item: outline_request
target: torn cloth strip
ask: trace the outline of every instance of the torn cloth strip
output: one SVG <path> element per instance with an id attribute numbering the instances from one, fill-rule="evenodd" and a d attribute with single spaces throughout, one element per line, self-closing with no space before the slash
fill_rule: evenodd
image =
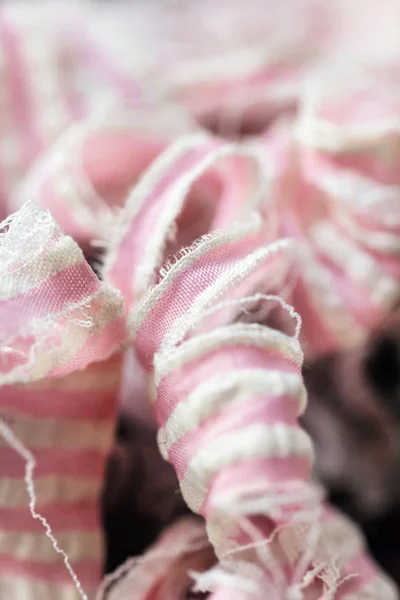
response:
<path id="1" fill-rule="evenodd" d="M 297 118 L 278 122 L 263 135 L 251 142 L 260 151 L 264 165 L 269 165 L 271 186 L 269 197 L 262 210 L 267 224 L 275 216 L 277 237 L 286 236 L 296 240 L 298 273 L 291 301 L 303 318 L 302 341 L 305 353 L 310 357 L 364 342 L 372 330 L 388 316 L 399 300 L 399 265 L 400 231 L 398 163 L 398 118 L 400 99 L 397 88 L 392 83 L 398 71 L 396 64 L 386 62 L 380 65 L 335 66 L 325 72 L 317 71 L 301 101 Z"/>
<path id="2" fill-rule="evenodd" d="M 0 378 L 0 597 L 5 600 L 16 598 L 71 600 L 77 598 L 77 586 L 83 597 L 92 597 L 100 581 L 103 556 L 103 545 L 99 514 L 99 496 L 102 488 L 106 458 L 112 442 L 121 362 L 119 349 L 126 336 L 121 295 L 97 279 L 73 240 L 63 234 L 50 215 L 27 203 L 20 211 L 1 224 L 0 245 L 0 311 L 1 315 Z"/>
<path id="3" fill-rule="evenodd" d="M 185 600 L 190 597 L 190 591 L 193 586 L 192 572 L 204 572 L 215 564 L 215 556 L 207 537 L 204 525 L 197 517 L 190 516 L 181 519 L 171 525 L 161 534 L 153 545 L 138 559 L 131 558 L 113 574 L 105 579 L 101 587 L 98 600 Z"/>
<path id="4" fill-rule="evenodd" d="M 261 245 L 257 226 L 251 230 L 238 228 L 235 233 L 217 234 L 196 244 L 167 269 L 161 281 L 149 290 L 132 314 L 132 328 L 138 356 L 153 381 L 155 410 L 160 425 L 159 442 L 161 452 L 175 467 L 183 494 L 191 509 L 205 516 L 208 533 L 220 562 L 220 567 L 199 578 L 198 587 L 214 591 L 216 598 L 264 598 L 302 597 L 303 593 L 322 597 L 359 598 L 379 592 L 380 598 L 397 598 L 394 588 L 367 557 L 359 534 L 347 521 L 324 506 L 320 493 L 310 482 L 312 450 L 310 439 L 299 427 L 297 418 L 303 409 L 306 395 L 301 375 L 302 355 L 296 334 L 291 336 L 255 323 L 241 323 L 242 311 L 257 300 L 254 288 L 267 303 L 276 301 L 275 273 L 280 272 L 280 287 L 290 264 L 290 244 L 284 240 L 268 247 Z M 346 549 L 338 542 L 339 531 L 346 541 Z"/>
<path id="5" fill-rule="evenodd" d="M 264 192 L 262 164 L 254 152 L 238 144 L 230 144 L 202 131 L 180 137 L 161 152 L 143 174 L 137 185 L 132 187 L 125 204 L 112 225 L 101 275 L 107 281 L 122 291 L 127 311 L 137 302 L 150 285 L 157 281 L 159 271 L 167 259 L 202 236 L 216 230 L 228 229 L 238 220 L 246 215 L 260 203 Z"/>
<path id="6" fill-rule="evenodd" d="M 398 161 L 400 96 L 397 86 L 392 83 L 398 79 L 398 61 L 391 56 L 382 61 L 371 62 L 367 60 L 351 65 L 330 63 L 324 74 L 318 70 L 303 97 L 294 131 L 297 172 L 292 183 L 293 197 L 312 259 L 303 273 L 311 273 L 308 290 L 299 291 L 298 297 L 308 297 L 301 308 L 305 318 L 305 335 L 311 337 L 317 352 L 354 344 L 364 341 L 371 331 L 390 314 L 399 299 L 400 270 L 399 266 L 400 230 Z M 313 313 L 325 323 L 325 327 L 335 339 L 329 348 L 318 342 L 318 332 L 313 336 Z M 314 302 L 318 296 L 318 282 L 325 283 L 325 294 L 319 294 L 320 302 Z"/>
<path id="7" fill-rule="evenodd" d="M 324 507 L 319 491 L 309 484 L 312 456 L 311 442 L 297 424 L 298 414 L 304 409 L 305 393 L 300 372 L 302 356 L 298 340 L 298 324 L 293 337 L 256 324 L 255 309 L 261 301 L 267 305 L 266 318 L 274 303 L 293 313 L 277 296 L 285 289 L 291 289 L 295 253 L 293 244 L 284 239 L 267 246 L 270 232 L 258 213 L 243 227 L 227 222 L 227 231 L 206 236 L 168 260 L 157 275 L 156 265 L 168 256 L 168 243 L 174 244 L 185 228 L 178 209 L 190 202 L 189 189 L 207 163 L 203 158 L 215 152 L 205 138 L 203 153 L 195 157 L 198 163 L 186 171 L 172 168 L 193 151 L 189 140 L 177 143 L 156 160 L 133 193 L 129 209 L 122 213 L 109 250 L 114 262 L 106 263 L 105 278 L 112 277 L 114 285 L 124 286 L 133 305 L 130 318 L 137 356 L 147 374 L 154 398 L 154 408 L 160 428 L 159 443 L 161 452 L 175 467 L 184 497 L 191 508 L 205 517 L 209 534 L 222 567 L 198 578 L 198 587 L 231 597 L 232 591 L 240 597 L 293 593 L 333 593 L 340 588 L 343 597 L 382 590 L 382 597 L 397 598 L 394 589 L 365 555 L 361 537 L 346 520 Z M 146 241 L 147 245 L 155 244 L 153 253 L 137 254 L 137 260 L 128 262 L 130 244 L 135 244 L 134 232 L 140 235 L 140 225 L 150 218 L 152 203 L 158 201 L 166 210 L 153 212 L 152 226 L 164 234 Z M 348 553 L 342 553 L 334 531 L 342 531 L 342 538 L 348 540 Z M 157 188 L 158 181 L 165 177 L 162 169 L 171 174 L 166 186 Z M 223 214 L 224 198 L 221 194 L 214 214 Z M 134 284 L 142 273 L 147 284 L 135 289 Z M 141 297 L 140 291 L 152 283 L 152 287 Z M 122 259 L 126 260 L 124 269 L 118 270 Z M 144 216 L 135 224 L 140 209 Z M 167 200 L 177 204 L 176 213 Z"/>

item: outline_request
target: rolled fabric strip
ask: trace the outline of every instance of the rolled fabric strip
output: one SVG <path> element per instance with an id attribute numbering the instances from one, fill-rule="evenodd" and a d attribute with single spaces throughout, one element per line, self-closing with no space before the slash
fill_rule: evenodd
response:
<path id="1" fill-rule="evenodd" d="M 132 187 L 124 207 L 115 218 L 107 236 L 103 265 L 100 271 L 102 279 L 119 289 L 123 295 L 127 314 L 150 285 L 157 280 L 159 269 L 167 258 L 202 235 L 217 229 L 227 229 L 235 222 L 246 216 L 249 210 L 258 206 L 268 190 L 257 152 L 237 144 L 229 144 L 203 132 L 181 137 L 166 147 L 143 174 L 137 185 Z M 133 403 L 143 398 L 147 401 L 148 392 L 144 385 L 140 367 L 133 355 L 126 354 L 124 364 L 124 376 L 121 394 L 124 409 L 131 413 L 138 412 Z"/>
<path id="2" fill-rule="evenodd" d="M 298 122 L 279 123 L 265 137 L 253 142 L 274 172 L 269 204 L 263 212 L 267 223 L 271 205 L 275 203 L 278 223 L 276 235 L 293 237 L 298 243 L 298 282 L 294 289 L 292 302 L 303 318 L 302 342 L 307 356 L 351 346 L 364 341 L 372 329 L 385 319 L 397 302 L 400 294 L 399 280 L 400 217 L 397 206 L 400 188 L 397 184 L 398 95 L 391 81 L 397 72 L 396 65 L 383 64 L 368 68 L 358 65 L 349 70 L 330 71 L 328 76 L 316 76 L 304 98 Z"/>
<path id="3" fill-rule="evenodd" d="M 382 599 L 397 599 L 395 589 L 366 556 L 359 534 L 346 520 L 323 505 L 320 491 L 311 484 L 312 444 L 296 419 L 304 408 L 306 394 L 301 374 L 302 354 L 298 339 L 299 325 L 294 337 L 242 317 L 260 301 L 280 303 L 277 293 L 287 280 L 291 265 L 290 243 L 284 239 L 266 247 L 262 243 L 262 222 L 256 220 L 253 225 L 225 233 L 216 234 L 188 249 L 164 272 L 161 280 L 148 291 L 132 313 L 131 324 L 137 356 L 152 380 L 155 412 L 160 426 L 159 441 L 161 453 L 175 468 L 185 500 L 192 509 L 205 517 L 208 533 L 220 562 L 220 568 L 199 578 L 200 589 L 215 590 L 215 598 L 264 598 L 267 592 L 274 598 L 333 598 L 336 590 L 342 598 L 362 598 L 369 588 L 380 587 Z"/>
<path id="4" fill-rule="evenodd" d="M 202 132 L 189 136 L 183 136 L 167 147 L 143 174 L 137 186 L 133 187 L 124 207 L 115 219 L 107 246 L 102 274 L 102 278 L 122 291 L 127 309 L 157 280 L 158 271 L 166 259 L 201 236 L 215 230 L 226 229 L 246 215 L 260 204 L 267 189 L 262 177 L 264 172 L 256 154 L 252 150 L 237 144 L 229 144 Z"/>
<path id="5" fill-rule="evenodd" d="M 316 78 L 310 86 L 310 94 L 305 96 L 299 122 L 299 158 L 303 177 L 309 190 L 326 208 L 326 216 L 309 229 L 309 238 L 320 264 L 329 270 L 333 285 L 339 290 L 348 311 L 358 326 L 361 339 L 387 315 L 398 300 L 400 291 L 399 282 L 400 214 L 398 210 L 400 191 L 398 175 L 398 154 L 400 97 L 393 82 L 398 76 L 398 63 L 376 62 L 368 65 L 357 64 L 350 68 L 340 65 L 324 78 Z M 340 77 L 341 85 L 336 85 Z"/>
<path id="6" fill-rule="evenodd" d="M 20 211 L 1 224 L 0 251 L 0 359 L 0 594 L 2 598 L 28 597 L 34 599 L 53 598 L 59 600 L 76 599 L 78 590 L 82 598 L 92 597 L 100 579 L 103 551 L 99 506 L 106 459 L 112 442 L 121 362 L 119 350 L 127 335 L 120 293 L 97 279 L 73 240 L 63 234 L 50 215 L 27 203 Z"/>
<path id="7" fill-rule="evenodd" d="M 355 343 L 365 331 L 354 317 L 343 293 L 343 284 L 329 264 L 323 261 L 313 241 L 312 233 L 323 225 L 327 225 L 327 208 L 320 196 L 310 187 L 305 179 L 300 158 L 301 154 L 293 133 L 294 122 L 291 120 L 279 122 L 265 137 L 251 141 L 252 148 L 258 148 L 261 160 L 268 169 L 268 178 L 270 185 L 267 204 L 261 206 L 261 213 L 272 240 L 284 236 L 292 239 L 296 242 L 295 265 L 295 275 L 292 287 L 290 301 L 302 317 L 301 343 L 307 357 Z M 271 229 L 271 216 L 275 227 Z"/>

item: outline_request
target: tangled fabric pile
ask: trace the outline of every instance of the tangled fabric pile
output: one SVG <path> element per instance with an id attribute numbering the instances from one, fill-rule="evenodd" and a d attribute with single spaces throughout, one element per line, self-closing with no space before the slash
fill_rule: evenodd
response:
<path id="1" fill-rule="evenodd" d="M 396 599 L 398 591 L 369 558 L 356 527 L 324 503 L 322 490 L 312 481 L 312 443 L 297 421 L 307 402 L 301 371 L 303 358 L 357 343 L 392 310 L 400 290 L 400 216 L 399 207 L 400 63 L 387 28 L 381 40 L 375 24 L 380 17 L 390 24 L 399 16 L 394 2 L 352 3 L 345 14 L 321 1 L 299 0 L 282 3 L 254 1 L 202 3 L 183 11 L 125 3 L 101 7 L 85 3 L 8 3 L 0 6 L 1 96 L 0 133 L 0 193 L 3 216 L 0 241 L 0 599 L 71 600 L 75 598 L 131 599 L 186 598 L 191 586 L 217 600 Z M 175 469 L 189 509 L 202 515 L 215 557 L 200 522 L 190 518 L 168 530 L 145 557 L 101 584 L 102 540 L 98 506 L 106 459 L 112 443 L 126 357 L 133 347 L 159 425 L 159 450 Z M 98 278 L 88 264 L 97 249 L 102 255 Z M 370 31 L 369 46 L 358 36 Z M 353 51 L 351 64 L 342 56 Z"/>

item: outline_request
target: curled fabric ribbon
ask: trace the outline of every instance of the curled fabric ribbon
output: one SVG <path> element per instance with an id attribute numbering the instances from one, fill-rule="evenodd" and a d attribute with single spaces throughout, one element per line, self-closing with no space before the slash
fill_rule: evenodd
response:
<path id="1" fill-rule="evenodd" d="M 398 76 L 397 65 L 386 63 L 346 69 L 341 65 L 333 70 L 328 81 L 323 79 L 310 85 L 310 89 L 304 100 L 298 126 L 300 168 L 310 195 L 315 197 L 322 206 L 325 214 L 318 222 L 312 223 L 308 231 L 309 240 L 319 263 L 330 275 L 330 279 L 352 321 L 356 342 L 362 340 L 385 316 L 398 301 L 399 291 L 399 266 L 398 257 L 400 242 L 398 199 L 400 189 L 398 183 L 399 94 L 393 82 Z M 334 85 L 340 79 L 345 82 L 343 86 Z"/>
<path id="2" fill-rule="evenodd" d="M 76 598 L 77 587 L 83 599 L 92 596 L 98 585 L 101 573 L 103 548 L 99 510 L 99 498 L 103 483 L 106 458 L 112 442 L 121 364 L 119 349 L 126 336 L 121 295 L 116 290 L 100 282 L 84 259 L 81 251 L 72 239 L 64 235 L 49 214 L 27 203 L 20 211 L 1 224 L 0 245 L 0 311 L 1 315 L 0 356 L 0 598 L 54 598 L 65 600 Z"/>
<path id="3" fill-rule="evenodd" d="M 113 225 L 102 272 L 103 278 L 123 291 L 127 310 L 134 299 L 138 299 L 157 278 L 157 273 L 167 258 L 203 235 L 218 229 L 225 229 L 255 206 L 261 202 L 263 191 L 262 171 L 260 162 L 252 152 L 235 144 L 229 144 L 203 133 L 180 138 L 155 160 L 132 191 Z"/>
<path id="4" fill-rule="evenodd" d="M 206 236 L 168 261 L 157 277 L 156 263 L 165 259 L 166 237 L 178 215 L 171 210 L 163 238 L 157 235 L 158 252 L 149 269 L 141 270 L 153 254 L 148 253 L 131 262 L 132 274 L 126 275 L 129 267 L 106 269 L 105 274 L 133 300 L 130 322 L 137 357 L 147 374 L 154 397 L 154 408 L 160 428 L 159 443 L 161 452 L 175 467 L 184 497 L 190 507 L 205 517 L 209 536 L 220 560 L 220 567 L 199 578 L 199 589 L 212 589 L 216 597 L 264 597 L 266 592 L 277 597 L 305 597 L 309 594 L 327 597 L 374 597 L 377 589 L 383 598 L 397 598 L 394 589 L 365 555 L 359 535 L 348 522 L 323 505 L 319 491 L 309 483 L 312 458 L 311 442 L 297 424 L 297 417 L 303 409 L 306 395 L 301 376 L 302 352 L 297 338 L 299 326 L 294 337 L 253 322 L 251 314 L 259 314 L 259 305 L 278 302 L 284 309 L 288 306 L 276 295 L 290 283 L 293 260 L 290 241 L 283 239 L 268 245 L 269 234 L 260 215 L 256 213 L 246 226 L 228 227 L 226 231 Z M 167 203 L 168 195 L 157 183 L 165 162 L 172 158 L 174 166 L 180 164 L 180 154 L 174 150 L 153 165 L 137 190 L 136 204 L 147 193 L 147 201 L 136 205 L 153 216 L 152 225 L 157 230 L 157 218 L 163 220 L 164 211 L 152 212 L 153 203 Z M 129 209 L 124 215 L 125 228 L 118 228 L 110 252 L 116 263 L 124 259 L 125 240 L 139 212 Z M 192 176 L 178 173 L 171 184 L 177 190 L 174 201 L 183 207 L 189 186 L 202 171 L 193 167 Z M 146 273 L 146 284 L 155 283 L 144 295 L 134 286 L 138 273 Z M 337 539 L 338 530 L 346 541 L 346 553 Z M 223 208 L 223 196 L 219 196 L 216 213 Z M 198 164 L 207 163 L 201 154 L 195 156 Z M 179 237 L 179 224 L 172 232 Z M 187 183 L 179 185 L 180 178 Z"/>
<path id="5" fill-rule="evenodd" d="M 123 206 L 129 190 L 133 188 L 142 174 L 175 136 L 189 133 L 196 128 L 187 115 L 175 106 L 137 103 L 134 111 L 124 103 L 112 102 L 103 106 L 89 118 L 73 124 L 32 165 L 18 193 L 10 198 L 9 204 L 12 209 L 19 209 L 28 197 L 43 209 L 50 209 L 65 233 L 71 235 L 86 252 L 91 250 L 91 242 L 107 239 L 116 212 Z"/>
<path id="6" fill-rule="evenodd" d="M 159 283 L 150 289 L 133 313 L 132 324 L 136 349 L 140 360 L 154 382 L 154 406 L 160 427 L 159 442 L 161 452 L 175 467 L 184 497 L 192 509 L 205 517 L 209 536 L 220 560 L 220 568 L 199 579 L 198 586 L 211 586 L 217 598 L 262 598 L 267 592 L 277 598 L 317 597 L 334 598 L 371 597 L 396 598 L 396 592 L 365 555 L 359 535 L 347 521 L 322 505 L 320 494 L 309 482 L 312 457 L 311 442 L 297 424 L 297 416 L 303 410 L 306 395 L 301 376 L 302 355 L 297 338 L 255 323 L 241 323 L 241 306 L 254 304 L 259 298 L 246 295 L 246 289 L 253 290 L 263 282 L 268 289 L 268 274 L 274 282 L 274 270 L 280 271 L 281 284 L 287 274 L 289 244 L 285 240 L 263 248 L 260 222 L 249 229 L 240 228 L 234 233 L 218 234 L 200 243 L 171 266 Z M 268 302 L 276 299 L 273 288 L 260 296 Z M 346 539 L 346 551 L 338 539 Z"/>
<path id="7" fill-rule="evenodd" d="M 302 341 L 307 356 L 345 348 L 364 341 L 371 331 L 385 319 L 399 300 L 399 257 L 400 239 L 398 201 L 400 189 L 398 183 L 398 132 L 399 94 L 392 81 L 397 75 L 397 66 L 386 62 L 381 65 L 365 65 L 350 69 L 335 65 L 326 79 L 318 73 L 310 83 L 308 92 L 303 98 L 298 119 L 279 122 L 265 136 L 251 141 L 252 147 L 258 148 L 265 164 L 269 165 L 271 186 L 268 204 L 262 210 L 267 222 L 274 215 L 276 223 L 275 237 L 288 236 L 296 240 L 298 247 L 298 279 L 293 291 L 292 302 L 303 318 Z"/>

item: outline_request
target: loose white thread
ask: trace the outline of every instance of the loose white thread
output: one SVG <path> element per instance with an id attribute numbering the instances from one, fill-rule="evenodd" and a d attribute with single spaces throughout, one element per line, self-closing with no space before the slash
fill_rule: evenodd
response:
<path id="1" fill-rule="evenodd" d="M 46 532 L 46 535 L 52 543 L 53 547 L 57 553 L 62 555 L 64 562 L 69 573 L 82 600 L 89 600 L 78 578 L 69 561 L 68 556 L 65 551 L 60 548 L 57 541 L 53 535 L 51 528 L 47 521 L 43 516 L 36 512 L 36 496 L 33 478 L 33 473 L 36 466 L 36 460 L 33 455 L 14 434 L 2 419 L 0 419 L 0 433 L 9 445 L 12 448 L 26 461 L 25 468 L 25 474 L 24 478 L 29 499 L 29 508 L 33 519 L 39 520 L 42 524 Z"/>
<path id="2" fill-rule="evenodd" d="M 242 298 L 226 300 L 219 303 L 202 313 L 201 318 L 206 317 L 223 308 L 226 306 L 240 306 L 244 304 L 261 300 L 275 302 L 279 304 L 283 309 L 287 311 L 290 316 L 295 320 L 296 324 L 295 331 L 292 337 L 297 340 L 299 339 L 302 323 L 301 315 L 295 311 L 293 306 L 284 301 L 282 297 L 275 295 L 268 295 L 261 293 L 256 293 L 253 295 Z M 244 313 L 247 310 L 242 309 Z"/>

